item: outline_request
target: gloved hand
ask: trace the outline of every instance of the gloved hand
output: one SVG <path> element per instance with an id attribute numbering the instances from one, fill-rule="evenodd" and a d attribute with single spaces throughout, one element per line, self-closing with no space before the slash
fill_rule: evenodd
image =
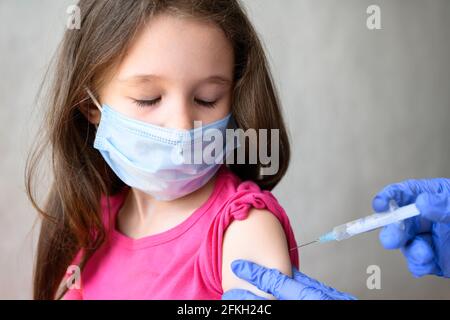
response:
<path id="1" fill-rule="evenodd" d="M 287 276 L 275 269 L 269 269 L 252 262 L 245 260 L 234 260 L 231 266 L 232 270 L 238 277 L 247 281 L 263 291 L 273 295 L 276 299 L 283 300 L 356 300 L 353 296 L 338 291 L 310 278 L 304 274 L 300 272 L 295 268 L 292 269 L 293 279 Z M 248 291 L 240 289 L 233 289 L 223 293 L 222 300 L 264 300 L 265 298 L 256 295 Z"/>
<path id="2" fill-rule="evenodd" d="M 400 207 L 416 202 L 415 203 L 421 214 L 415 217 L 408 219 L 401 223 L 387 226 L 380 232 L 380 241 L 385 249 L 400 249 L 406 258 L 409 270 L 416 277 L 432 274 L 446 277 L 450 277 L 450 179 L 442 178 L 424 180 L 409 180 L 399 183 L 389 185 L 374 197 L 372 205 L 376 212 L 387 211 L 389 200 L 394 199 Z"/>

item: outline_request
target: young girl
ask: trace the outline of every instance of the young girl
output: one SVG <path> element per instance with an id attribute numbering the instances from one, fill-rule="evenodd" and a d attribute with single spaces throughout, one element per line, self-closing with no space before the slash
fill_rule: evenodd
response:
<path id="1" fill-rule="evenodd" d="M 27 190 L 32 203 L 43 216 L 34 279 L 34 298 L 42 299 L 220 299 L 225 290 L 242 288 L 267 296 L 232 273 L 231 262 L 239 258 L 248 259 L 291 275 L 291 266 L 299 266 L 296 242 L 285 212 L 270 192 L 283 177 L 288 167 L 290 152 L 288 139 L 266 59 L 259 39 L 237 0 L 80 0 L 81 30 L 67 30 L 59 50 L 45 125 L 44 143 L 33 154 L 27 169 Z M 260 175 L 263 162 L 238 164 L 181 165 L 170 160 L 174 149 L 190 138 L 194 121 L 202 121 L 203 126 L 223 130 L 233 121 L 239 129 L 279 129 L 279 169 L 275 175 Z M 45 205 L 41 209 L 35 199 L 33 178 L 45 144 L 51 147 L 53 182 Z M 77 267 L 80 271 L 79 278 L 69 284 L 66 280 Z M 245 147 L 246 161 L 249 150 Z"/>

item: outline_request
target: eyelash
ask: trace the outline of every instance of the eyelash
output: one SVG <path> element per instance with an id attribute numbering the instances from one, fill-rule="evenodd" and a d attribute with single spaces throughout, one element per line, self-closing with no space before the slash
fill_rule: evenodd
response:
<path id="1" fill-rule="evenodd" d="M 162 98 L 157 98 L 159 99 L 147 100 L 134 100 L 134 101 L 138 106 L 139 107 L 143 108 L 153 106 L 157 104 L 161 99 Z M 214 101 L 210 102 L 197 99 L 195 99 L 195 102 L 200 105 L 209 108 L 213 108 L 216 106 L 217 102 L 218 101 Z"/>

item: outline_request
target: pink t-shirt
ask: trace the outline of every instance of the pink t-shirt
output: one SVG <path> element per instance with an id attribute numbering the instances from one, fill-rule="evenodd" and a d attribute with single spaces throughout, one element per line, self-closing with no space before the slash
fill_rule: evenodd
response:
<path id="1" fill-rule="evenodd" d="M 234 219 L 241 220 L 246 219 L 251 208 L 266 209 L 273 213 L 279 220 L 285 232 L 289 248 L 293 248 L 297 245 L 286 213 L 271 193 L 260 189 L 258 185 L 251 181 L 242 181 L 224 165 L 218 171 L 213 191 L 207 201 L 180 224 L 166 231 L 138 239 L 133 239 L 124 235 L 114 227 L 117 213 L 125 200 L 128 188 L 110 198 L 111 211 L 109 216 L 106 197 L 102 197 L 101 202 L 102 213 L 109 238 L 90 258 L 81 272 L 81 289 L 71 289 L 65 294 L 64 299 L 220 299 L 223 292 L 221 283 L 222 265 L 222 243 L 225 230 Z M 291 264 L 298 268 L 298 251 L 293 249 L 290 253 Z"/>

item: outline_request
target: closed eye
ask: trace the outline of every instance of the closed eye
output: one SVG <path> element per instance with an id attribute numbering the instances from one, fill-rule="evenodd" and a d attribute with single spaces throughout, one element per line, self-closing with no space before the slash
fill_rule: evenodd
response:
<path id="1" fill-rule="evenodd" d="M 214 108 L 217 102 L 218 101 L 211 101 L 211 102 L 198 99 L 195 99 L 195 102 L 200 105 L 203 106 L 210 108 Z"/>
<path id="2" fill-rule="evenodd" d="M 134 103 L 138 105 L 140 107 L 146 107 L 153 106 L 157 104 L 161 101 L 161 97 L 158 97 L 160 98 L 149 100 L 138 100 L 134 99 Z M 206 101 L 199 99 L 194 99 L 195 103 L 197 103 L 197 104 L 205 107 L 212 108 L 217 104 L 217 101 Z"/>
<path id="3" fill-rule="evenodd" d="M 148 100 L 134 100 L 134 103 L 138 105 L 140 107 L 147 107 L 155 105 L 162 99 L 160 98 L 156 98 L 158 99 Z"/>

